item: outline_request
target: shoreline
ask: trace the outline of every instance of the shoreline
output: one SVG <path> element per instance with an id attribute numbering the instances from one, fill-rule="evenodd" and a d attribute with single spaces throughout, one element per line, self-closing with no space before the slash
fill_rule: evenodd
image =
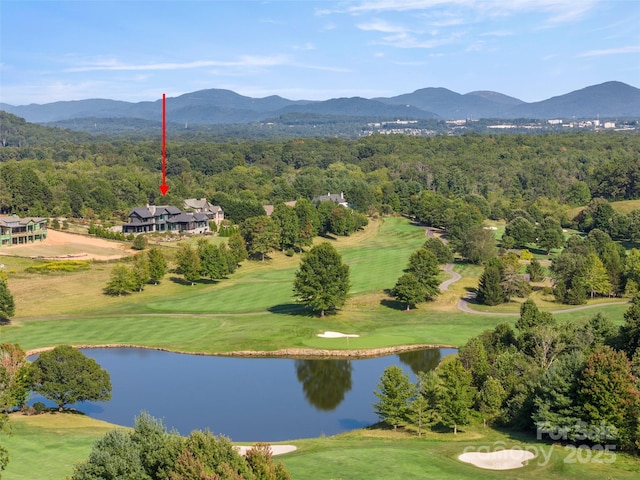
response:
<path id="1" fill-rule="evenodd" d="M 324 358 L 341 359 L 349 359 L 372 358 L 430 348 L 445 348 L 458 349 L 458 346 L 438 344 L 425 344 L 403 345 L 366 349 L 354 349 L 336 350 L 305 348 L 288 348 L 270 351 L 260 351 L 246 350 L 226 352 L 193 352 L 176 350 L 162 347 L 154 347 L 131 344 L 97 344 L 85 345 L 70 345 L 77 349 L 116 348 L 134 348 L 161 351 L 172 353 L 191 355 L 252 358 L 280 358 L 303 359 L 320 359 Z M 39 354 L 43 352 L 53 350 L 54 346 L 26 350 L 27 357 Z"/>

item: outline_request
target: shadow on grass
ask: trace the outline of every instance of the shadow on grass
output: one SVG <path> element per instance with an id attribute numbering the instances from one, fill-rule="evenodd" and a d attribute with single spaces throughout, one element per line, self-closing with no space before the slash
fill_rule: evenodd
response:
<path id="1" fill-rule="evenodd" d="M 4 317 L 0 317 L 0 326 L 4 326 L 9 325 L 11 324 L 11 320 L 8 318 Z"/>
<path id="2" fill-rule="evenodd" d="M 216 285 L 221 281 L 217 279 L 215 280 L 205 278 L 201 278 L 193 282 L 192 282 L 181 277 L 171 276 L 170 281 L 177 284 L 187 286 L 191 286 L 196 284 L 209 285 Z"/>
<path id="3" fill-rule="evenodd" d="M 317 316 L 314 311 L 302 305 L 293 303 L 287 303 L 285 304 L 280 304 L 272 306 L 267 309 L 270 313 L 285 314 L 295 316 L 301 316 L 310 317 Z"/>
<path id="4" fill-rule="evenodd" d="M 381 305 L 388 308 L 399 311 L 407 311 L 406 304 L 406 303 L 391 299 L 383 299 L 380 301 L 380 305 Z"/>
<path id="5" fill-rule="evenodd" d="M 336 241 L 337 239 L 338 238 L 334 236 L 327 233 L 323 233 L 325 234 L 319 234 L 320 237 L 329 240 Z"/>

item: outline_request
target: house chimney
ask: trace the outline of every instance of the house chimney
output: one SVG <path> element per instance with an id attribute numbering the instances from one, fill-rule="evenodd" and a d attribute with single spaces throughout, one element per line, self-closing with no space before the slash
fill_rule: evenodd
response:
<path id="1" fill-rule="evenodd" d="M 342 199 L 344 199 L 343 192 L 341 192 L 340 197 Z"/>

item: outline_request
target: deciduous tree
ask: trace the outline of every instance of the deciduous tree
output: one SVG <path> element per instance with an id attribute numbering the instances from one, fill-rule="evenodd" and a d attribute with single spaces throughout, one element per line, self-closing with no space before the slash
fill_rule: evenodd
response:
<path id="1" fill-rule="evenodd" d="M 293 288 L 294 294 L 298 297 L 300 302 L 317 311 L 323 316 L 327 310 L 332 310 L 344 304 L 350 287 L 349 280 L 349 266 L 342 263 L 341 256 L 329 242 L 323 242 L 307 252 L 301 260 L 300 267 L 296 273 Z"/>
<path id="2" fill-rule="evenodd" d="M 56 403 L 61 412 L 66 405 L 84 401 L 108 401 L 111 397 L 111 385 L 109 373 L 105 370 L 93 359 L 86 357 L 82 352 L 67 345 L 60 345 L 49 351 L 41 353 L 38 359 L 33 362 L 33 390 Z"/>
<path id="3" fill-rule="evenodd" d="M 406 310 L 408 311 L 417 304 L 425 301 L 426 295 L 426 290 L 424 285 L 418 280 L 414 274 L 410 273 L 406 273 L 399 277 L 391 292 L 392 296 L 397 300 L 406 304 Z"/>

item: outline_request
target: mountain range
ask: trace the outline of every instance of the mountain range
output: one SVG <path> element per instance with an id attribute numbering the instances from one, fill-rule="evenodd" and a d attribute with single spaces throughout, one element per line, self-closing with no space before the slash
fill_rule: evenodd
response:
<path id="1" fill-rule="evenodd" d="M 397 96 L 367 99 L 359 97 L 329 99 L 324 101 L 291 100 L 278 96 L 255 98 L 244 96 L 229 90 L 209 89 L 185 94 L 167 99 L 167 119 L 173 122 L 197 124 L 237 124 L 268 121 L 292 114 L 316 116 L 327 115 L 379 119 L 438 119 L 442 120 L 491 118 L 502 119 L 529 118 L 535 119 L 568 118 L 640 118 L 640 89 L 621 82 L 612 81 L 588 87 L 542 101 L 530 103 L 493 91 L 478 91 L 462 94 L 443 88 L 425 88 Z M 101 118 L 136 119 L 158 121 L 161 117 L 161 100 L 136 103 L 103 99 L 82 100 L 14 106 L 0 102 L 0 109 L 36 123 L 53 123 L 85 118 Z"/>

